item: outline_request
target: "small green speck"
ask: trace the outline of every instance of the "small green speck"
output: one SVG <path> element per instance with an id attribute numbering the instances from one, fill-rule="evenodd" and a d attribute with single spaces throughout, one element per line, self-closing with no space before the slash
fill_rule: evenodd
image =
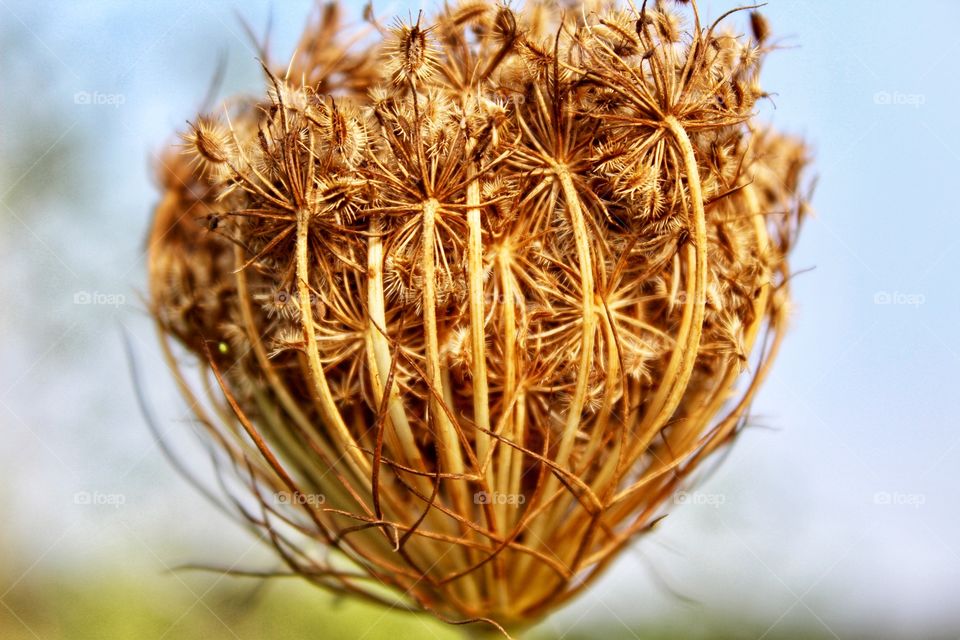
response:
<path id="1" fill-rule="evenodd" d="M 227 343 L 221 341 L 218 345 L 218 349 L 221 354 L 227 354 L 229 351 L 229 347 Z"/>

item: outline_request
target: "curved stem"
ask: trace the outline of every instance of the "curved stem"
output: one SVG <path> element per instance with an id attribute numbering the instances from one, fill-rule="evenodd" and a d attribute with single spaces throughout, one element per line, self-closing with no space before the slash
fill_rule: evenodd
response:
<path id="1" fill-rule="evenodd" d="M 500 278 L 502 315 L 501 319 L 503 359 L 504 364 L 502 402 L 506 413 L 502 418 L 507 436 L 522 446 L 524 442 L 524 411 L 525 403 L 522 390 L 518 384 L 516 341 L 517 326 L 516 313 L 519 301 L 511 265 L 512 259 L 509 248 L 501 247 L 497 259 L 498 273 Z M 500 444 L 500 457 L 496 484 L 500 487 L 506 487 L 506 492 L 510 495 L 519 495 L 522 477 L 523 454 L 517 451 L 513 447 Z M 515 510 L 508 510 L 505 504 L 499 505 L 498 521 L 503 523 L 504 530 L 508 530 L 515 525 L 518 515 Z"/>
<path id="2" fill-rule="evenodd" d="M 638 429 L 639 438 L 632 446 L 629 455 L 624 457 L 623 466 L 632 465 L 647 449 L 655 437 L 673 416 L 685 393 L 698 356 L 705 314 L 708 261 L 707 254 L 706 217 L 699 168 L 690 138 L 681 123 L 674 116 L 666 116 L 664 123 L 679 147 L 685 169 L 692 207 L 692 243 L 685 248 L 684 259 L 687 278 L 684 309 L 676 344 L 658 390 L 647 409 Z M 609 510 L 604 518 L 615 523 L 636 509 L 636 505 L 624 499 L 650 480 L 659 476 L 665 469 L 675 467 L 679 463 L 672 455 L 669 460 L 647 470 L 642 478 L 629 487 L 620 491 L 613 499 L 614 503 L 622 501 L 618 506 Z"/>
<path id="3" fill-rule="evenodd" d="M 522 640 L 518 630 L 508 629 L 504 633 L 487 623 L 474 623 L 463 626 L 463 637 L 467 640 Z"/>
<path id="4" fill-rule="evenodd" d="M 380 236 L 381 224 L 379 220 L 371 222 L 371 233 L 368 243 L 368 263 L 367 267 L 368 283 L 367 297 L 369 312 L 368 343 L 368 357 L 371 373 L 371 382 L 376 402 L 380 403 L 387 383 L 392 362 L 388 339 L 385 333 L 387 329 L 383 274 L 383 244 Z M 391 441 L 391 448 L 401 456 L 401 461 L 420 470 L 426 470 L 400 397 L 399 385 L 395 382 L 391 386 L 388 404 L 389 425 L 388 436 Z M 418 476 L 418 487 L 424 491 L 429 491 L 429 485 Z"/>
<path id="5" fill-rule="evenodd" d="M 554 169 L 568 210 L 576 244 L 581 288 L 582 322 L 580 353 L 574 395 L 569 406 L 563 431 L 560 437 L 555 461 L 559 467 L 566 467 L 581 421 L 593 365 L 597 320 L 593 268 L 588 232 L 581 201 L 569 169 L 558 164 Z M 556 580 L 549 579 L 538 584 L 537 579 L 543 572 L 529 569 L 530 556 L 524 556 L 517 564 L 516 574 L 525 586 L 524 595 L 516 604 L 518 610 L 530 602 L 535 602 L 540 596 L 540 591 L 551 587 Z M 530 538 L 542 546 L 549 547 L 556 532 L 549 532 L 545 530 L 567 504 L 563 499 L 558 499 L 549 509 L 549 514 L 534 520 L 530 529 Z M 544 484 L 543 495 L 549 499 L 560 486 L 555 475 L 550 474 Z M 554 550 L 561 558 L 566 553 L 562 550 Z"/>
<path id="6" fill-rule="evenodd" d="M 700 403 L 701 409 L 686 422 L 692 425 L 703 425 L 719 412 L 727 398 L 727 392 L 741 375 L 741 364 L 737 361 L 729 363 L 722 379 L 705 401 Z M 773 287 L 770 281 L 771 275 L 768 270 L 765 277 L 769 280 L 760 287 L 759 294 L 754 297 L 752 304 L 753 319 L 744 331 L 742 343 L 744 356 L 748 356 L 752 351 L 757 338 L 766 320 L 766 314 Z M 764 217 L 752 185 L 746 185 L 742 191 L 748 210 L 754 212 L 753 223 L 758 249 L 762 255 L 769 250 L 769 238 Z M 699 431 L 691 431 L 679 442 L 678 447 L 683 450 L 699 435 Z M 727 424 L 726 419 L 720 424 Z"/>
<path id="7" fill-rule="evenodd" d="M 671 115 L 663 121 L 680 148 L 686 174 L 692 208 L 692 243 L 685 248 L 685 258 L 687 274 L 686 298 L 677 343 L 672 354 L 660 388 L 654 397 L 639 428 L 641 438 L 634 446 L 625 463 L 630 464 L 644 451 L 655 436 L 671 418 L 679 405 L 691 376 L 699 350 L 705 314 L 707 279 L 707 249 L 706 220 L 700 175 L 695 153 L 688 135 L 682 125 Z"/>
<path id="8" fill-rule="evenodd" d="M 688 383 L 698 354 L 703 327 L 705 311 L 707 280 L 707 250 L 706 219 L 701 180 L 695 153 L 686 131 L 674 116 L 667 116 L 665 122 L 681 148 L 693 210 L 693 249 L 695 253 L 693 316 L 691 323 L 691 330 L 683 352 L 681 371 L 664 408 L 669 417 L 673 413 L 680 401 Z M 685 304 L 690 305 L 689 298 Z"/>
<path id="9" fill-rule="evenodd" d="M 354 469 L 364 476 L 369 476 L 371 471 L 370 463 L 364 456 L 361 449 L 350 433 L 333 399 L 320 358 L 314 326 L 313 311 L 309 286 L 308 255 L 308 239 L 309 211 L 299 210 L 297 218 L 296 257 L 297 285 L 300 303 L 301 323 L 307 347 L 306 352 L 311 379 L 323 417 L 346 451 L 342 452 Z"/>
<path id="10" fill-rule="evenodd" d="M 558 171 L 558 177 L 570 214 L 577 250 L 582 297 L 582 312 L 583 316 L 580 358 L 574 397 L 569 409 L 563 433 L 561 437 L 556 460 L 559 465 L 566 465 L 580 424 L 594 358 L 594 345 L 597 323 L 597 315 L 595 311 L 593 267 L 586 224 L 580 200 L 569 170 L 564 167 Z"/>

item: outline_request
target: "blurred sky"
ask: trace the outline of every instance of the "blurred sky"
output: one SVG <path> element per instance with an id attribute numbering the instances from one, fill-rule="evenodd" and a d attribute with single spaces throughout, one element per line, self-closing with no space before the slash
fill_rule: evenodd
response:
<path id="1" fill-rule="evenodd" d="M 960 222 L 949 175 L 960 158 L 957 121 L 960 2 L 928 0 L 913 2 L 772 0 L 764 10 L 785 48 L 769 57 L 763 85 L 776 94 L 762 117 L 809 140 L 816 152 L 816 217 L 808 222 L 793 258 L 794 282 L 796 313 L 781 356 L 755 407 L 755 421 L 717 472 L 696 490 L 702 499 L 677 506 L 655 534 L 640 541 L 595 590 L 546 624 L 546 630 L 587 629 L 596 621 L 697 618 L 696 613 L 748 612 L 772 630 L 801 624 L 834 636 L 956 637 L 960 630 L 960 415 L 958 411 Z M 106 575 L 119 569 L 154 576 L 166 566 L 193 559 L 264 566 L 270 560 L 187 487 L 162 459 L 137 409 L 123 350 L 123 332 L 129 335 L 161 425 L 185 451 L 192 445 L 184 408 L 168 380 L 140 297 L 145 288 L 143 238 L 156 197 L 150 159 L 197 110 L 222 55 L 228 62 L 224 93 L 260 90 L 258 69 L 236 12 L 260 29 L 272 18 L 274 55 L 287 56 L 313 4 L 305 0 L 248 1 L 174 0 L 165 2 L 0 0 L 0 492 L 0 594 L 34 572 Z M 388 16 L 420 5 L 380 3 L 377 12 Z M 713 17 L 733 5 L 714 0 L 700 4 Z"/>

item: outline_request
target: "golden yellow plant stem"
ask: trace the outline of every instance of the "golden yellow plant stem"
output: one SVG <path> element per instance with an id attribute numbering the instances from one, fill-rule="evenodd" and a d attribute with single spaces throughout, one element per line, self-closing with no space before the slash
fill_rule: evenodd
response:
<path id="1" fill-rule="evenodd" d="M 503 351 L 504 375 L 504 386 L 502 396 L 506 436 L 519 445 L 523 446 L 524 436 L 525 402 L 523 390 L 518 384 L 516 344 L 517 321 L 516 314 L 519 301 L 516 290 L 516 285 L 512 271 L 512 255 L 510 246 L 502 246 L 497 256 L 497 262 L 501 288 L 502 322 L 503 331 L 501 336 Z M 521 487 L 523 454 L 509 445 L 500 445 L 501 466 L 498 472 L 498 486 L 505 487 L 508 495 L 519 495 Z M 518 516 L 518 510 L 513 510 L 514 516 L 507 518 L 507 504 L 500 504 L 503 520 L 509 520 L 509 524 L 504 523 L 504 531 L 509 530 L 515 523 Z"/>
<path id="2" fill-rule="evenodd" d="M 371 464 L 363 454 L 358 444 L 350 433 L 332 398 L 321 363 L 315 334 L 309 285 L 307 281 L 308 267 L 308 249 L 309 213 L 303 209 L 298 215 L 296 249 L 298 291 L 307 348 L 308 365 L 322 412 L 322 417 L 339 440 L 339 444 L 345 449 L 338 456 L 345 456 L 351 467 L 368 479 L 365 491 L 370 492 L 369 478 L 372 472 Z M 421 561 L 435 562 L 435 559 L 429 560 L 415 551 L 415 555 L 421 556 Z M 387 493 L 388 499 L 393 494 Z M 338 458 L 333 458 L 335 464 Z"/>
<path id="3" fill-rule="evenodd" d="M 576 245 L 581 288 L 582 320 L 581 347 L 575 390 L 568 409 L 566 420 L 557 450 L 555 461 L 561 468 L 567 465 L 572 447 L 579 429 L 593 365 L 595 336 L 597 324 L 593 270 L 588 233 L 580 198 L 568 167 L 556 164 L 554 170 L 567 206 Z M 549 547 L 549 541 L 554 537 L 546 529 L 560 511 L 566 508 L 568 503 L 562 495 L 547 511 L 551 514 L 535 519 L 531 525 L 529 545 Z M 537 601 L 540 592 L 532 585 L 538 585 L 537 576 L 542 576 L 545 569 L 529 570 L 530 556 L 523 556 L 517 564 L 517 584 L 525 584 L 526 588 L 516 604 L 518 608 L 529 602 Z M 544 483 L 543 495 L 549 499 L 557 491 L 559 482 L 552 473 Z M 555 582 L 551 577 L 549 583 Z"/>
<path id="4" fill-rule="evenodd" d="M 367 356 L 371 372 L 371 382 L 377 407 L 381 403 L 392 363 L 392 356 L 387 334 L 386 310 L 383 277 L 383 260 L 382 225 L 378 218 L 371 222 L 368 242 L 367 291 L 369 322 L 367 337 Z M 395 451 L 410 467 L 423 471 L 428 471 L 415 440 L 409 420 L 402 402 L 399 382 L 395 379 L 391 386 L 388 404 L 389 428 L 387 432 L 398 447 L 391 446 L 390 451 Z M 432 509 L 424 522 L 452 535 L 454 529 L 450 520 Z M 422 495 L 430 495 L 432 488 L 430 480 L 423 476 L 414 476 L 407 480 L 415 485 Z M 408 542 L 420 551 L 423 540 L 419 537 L 415 537 Z M 440 565 L 454 570 L 453 557 L 444 559 Z M 417 516 L 415 512 L 402 513 L 402 518 L 409 522 Z M 427 566 L 437 560 L 417 553 L 417 557 L 427 559 Z M 387 490 L 382 495 L 388 499 L 394 494 Z"/>
<path id="5" fill-rule="evenodd" d="M 706 443 L 694 460 L 701 459 L 716 450 L 724 441 L 725 437 L 737 426 L 738 421 L 749 407 L 756 393 L 766 378 L 776 357 L 783 339 L 784 333 L 779 325 L 783 322 L 784 318 L 781 311 L 776 311 L 770 321 L 773 326 L 774 337 L 763 361 L 745 393 L 736 406 L 730 413 L 717 427 L 711 441 Z"/>
<path id="6" fill-rule="evenodd" d="M 498 630 L 487 624 L 479 623 L 475 623 L 464 627 L 464 637 L 468 640 L 508 640 L 506 636 Z M 510 632 L 510 640 L 521 640 L 521 637 L 515 632 Z"/>
<path id="7" fill-rule="evenodd" d="M 594 345 L 597 322 L 595 307 L 595 297 L 591 255 L 588 234 L 580 199 L 568 168 L 558 166 L 557 174 L 569 212 L 576 244 L 579 269 L 581 280 L 583 314 L 581 351 L 575 393 L 568 410 L 566 421 L 557 452 L 556 461 L 560 466 L 566 465 L 577 433 L 579 429 L 594 357 Z"/>
<path id="8" fill-rule="evenodd" d="M 754 305 L 755 317 L 746 335 L 745 341 L 746 345 L 745 351 L 748 355 L 765 320 L 765 313 L 773 290 L 772 275 L 766 267 L 765 270 L 768 280 L 762 287 L 760 296 Z M 749 209 L 758 212 L 753 218 L 758 250 L 762 255 L 767 253 L 769 249 L 769 233 L 767 229 L 766 213 L 760 210 L 760 206 L 753 186 L 748 184 L 744 189 L 744 196 L 747 201 Z"/>
<path id="9" fill-rule="evenodd" d="M 604 384 L 605 391 L 601 407 L 593 426 L 591 437 L 581 457 L 584 461 L 590 460 L 602 442 L 604 436 L 607 432 L 607 428 L 617 390 L 621 388 L 619 355 L 613 333 L 613 328 L 610 317 L 603 308 L 599 307 L 600 316 L 602 321 L 601 326 L 603 333 L 606 350 L 606 374 Z M 604 483 L 595 481 L 593 485 L 594 491 Z M 626 388 L 622 388 L 622 393 L 627 393 Z"/>
<path id="10" fill-rule="evenodd" d="M 692 374 L 699 348 L 705 312 L 707 275 L 707 253 L 706 220 L 700 175 L 695 153 L 687 132 L 673 115 L 665 117 L 664 124 L 680 148 L 686 174 L 692 208 L 692 243 L 685 248 L 687 283 L 685 292 L 684 309 L 676 344 L 666 371 L 656 394 L 650 404 L 638 431 L 640 436 L 624 462 L 629 465 L 634 462 L 673 415 L 682 398 Z"/>
<path id="11" fill-rule="evenodd" d="M 386 333 L 387 329 L 383 275 L 383 248 L 381 235 L 382 227 L 378 218 L 371 223 L 368 243 L 367 292 L 369 323 L 367 338 L 367 352 L 371 375 L 371 381 L 377 406 L 380 405 L 391 367 L 392 355 Z M 400 453 L 404 463 L 420 470 L 426 469 L 401 400 L 399 383 L 395 379 L 391 386 L 388 404 L 389 426 L 387 430 L 391 444 L 391 450 Z M 426 479 L 418 476 L 418 486 L 421 491 L 429 491 L 429 484 Z"/>
<path id="12" fill-rule="evenodd" d="M 334 451 L 318 429 L 304 414 L 297 403 L 293 401 L 286 386 L 280 380 L 276 370 L 270 361 L 256 328 L 250 303 L 249 287 L 245 271 L 241 270 L 235 274 L 241 313 L 254 352 L 272 390 L 283 408 L 315 446 L 319 448 L 327 464 L 336 463 L 343 453 Z M 345 509 L 357 502 L 354 498 L 340 483 L 331 480 L 321 483 L 314 480 L 317 490 L 323 493 L 329 506 L 338 506 Z M 382 547 L 385 539 L 381 536 L 362 532 L 360 536 L 351 536 L 350 545 L 358 548 L 364 557 L 372 554 L 361 541 Z M 297 446 L 289 431 L 276 424 L 273 435 L 284 442 L 289 455 L 300 458 L 304 451 L 303 446 Z M 348 477 L 359 487 L 368 487 L 369 476 L 353 478 L 355 469 L 351 466 L 347 473 L 341 474 L 341 481 L 347 481 Z M 333 530 L 337 529 L 328 513 L 320 511 L 316 515 Z M 242 247 L 235 246 L 234 257 L 236 264 L 243 264 Z M 269 413 L 264 411 L 265 417 L 273 424 Z M 326 468 L 322 477 L 328 477 Z"/>
<path id="13" fill-rule="evenodd" d="M 483 276 L 483 246 L 480 203 L 480 180 L 473 180 L 468 184 L 466 198 L 468 207 L 467 220 L 469 232 L 468 255 L 471 353 L 471 369 L 472 373 L 474 421 L 478 428 L 475 435 L 477 458 L 484 467 L 484 473 L 490 486 L 494 478 L 489 458 L 491 444 L 488 432 L 491 427 L 485 344 L 485 314 Z M 472 159 L 468 159 L 467 177 L 472 180 L 476 173 L 476 167 Z M 472 155 L 473 141 L 468 147 L 468 156 Z"/>
<path id="14" fill-rule="evenodd" d="M 433 198 L 423 203 L 422 210 L 422 261 L 421 265 L 423 281 L 422 304 L 425 341 L 426 376 L 431 389 L 429 396 L 429 409 L 431 421 L 436 427 L 441 450 L 440 454 L 445 473 L 462 474 L 464 469 L 461 447 L 457 433 L 448 416 L 443 405 L 444 386 L 439 354 L 439 344 L 437 315 L 435 248 L 435 222 L 440 204 Z M 464 499 L 463 482 L 453 481 L 448 484 L 452 495 L 457 496 L 456 502 Z"/>
<path id="15" fill-rule="evenodd" d="M 489 433 L 491 426 L 486 355 L 485 308 L 483 274 L 483 262 L 484 258 L 480 201 L 480 180 L 476 179 L 477 167 L 473 157 L 476 141 L 471 139 L 466 149 L 468 186 L 466 191 L 467 219 L 469 233 L 467 254 L 468 262 L 468 283 L 470 312 L 471 370 L 473 388 L 473 401 L 476 456 L 481 466 L 476 472 L 485 478 L 487 490 L 494 493 L 499 490 L 493 456 L 499 444 L 492 442 Z M 504 505 L 494 505 L 494 517 L 490 519 L 488 510 L 483 512 L 489 530 L 497 534 L 504 530 Z M 502 556 L 495 561 L 496 565 L 489 563 L 483 567 L 485 584 L 495 584 L 494 570 L 504 572 Z M 503 605 L 507 595 L 505 589 L 499 589 L 495 592 Z"/>
<path id="16" fill-rule="evenodd" d="M 300 407 L 291 396 L 287 387 L 281 380 L 267 354 L 255 322 L 250 304 L 251 297 L 245 270 L 241 270 L 236 273 L 236 282 L 241 315 L 246 332 L 257 360 L 272 390 L 276 395 L 284 409 L 299 427 L 322 452 L 325 458 L 330 461 L 336 460 L 342 454 L 332 451 L 321 430 L 307 418 Z M 234 260 L 237 265 L 243 264 L 243 249 L 238 244 L 234 249 Z M 366 481 L 366 477 L 354 478 L 362 483 Z"/>
<path id="17" fill-rule="evenodd" d="M 336 435 L 345 450 L 343 454 L 354 469 L 363 476 L 369 476 L 371 472 L 370 464 L 349 431 L 333 399 L 320 358 L 314 327 L 313 310 L 308 280 L 308 245 L 309 211 L 302 209 L 298 212 L 296 246 L 296 264 L 297 282 L 304 335 L 307 345 L 306 352 L 311 378 L 323 418 L 329 427 Z"/>
<path id="18" fill-rule="evenodd" d="M 712 416 L 716 415 L 725 401 L 732 386 L 740 374 L 740 361 L 733 361 L 728 364 L 727 371 L 708 400 L 700 403 L 701 409 L 687 421 L 691 424 L 701 425 Z M 761 288 L 759 293 L 753 300 L 753 318 L 743 335 L 743 354 L 752 353 L 755 342 L 766 319 L 766 312 L 772 290 L 771 274 L 766 273 L 768 280 Z M 768 250 L 769 240 L 764 213 L 760 211 L 760 207 L 752 185 L 746 185 L 742 191 L 747 210 L 759 212 L 753 216 L 754 231 L 757 241 L 757 249 L 762 254 Z M 678 440 L 677 445 L 681 450 L 686 449 L 697 436 L 700 429 L 691 429 L 684 439 Z"/>
<path id="19" fill-rule="evenodd" d="M 706 219 L 699 168 L 690 138 L 681 123 L 674 116 L 667 116 L 663 123 L 679 147 L 686 172 L 692 210 L 692 243 L 687 246 L 684 252 L 685 269 L 687 276 L 683 314 L 674 349 L 657 391 L 636 431 L 636 438 L 629 452 L 620 462 L 620 466 L 631 466 L 645 452 L 652 441 L 673 416 L 686 390 L 695 365 L 701 338 L 705 313 L 708 260 L 707 252 Z M 656 465 L 647 470 L 644 476 L 629 486 L 621 489 L 612 499 L 604 519 L 615 523 L 637 508 L 628 497 L 664 472 L 664 466 Z M 672 455 L 668 468 L 678 467 L 679 461 Z"/>
<path id="20" fill-rule="evenodd" d="M 777 354 L 784 335 L 783 326 L 785 319 L 782 309 L 776 307 L 769 317 L 769 327 L 773 334 L 773 340 L 747 390 L 734 409 L 717 425 L 715 438 L 705 445 L 697 458 L 706 456 L 717 448 L 732 429 L 736 427 L 737 422 L 750 405 L 756 392 L 765 379 Z M 765 250 L 769 247 L 769 238 L 764 213 L 760 211 L 756 195 L 752 187 L 748 186 L 745 195 L 748 199 L 751 209 L 759 212 L 755 217 L 755 226 L 761 248 Z M 748 330 L 752 335 L 751 344 L 755 341 L 764 321 L 766 314 L 762 314 Z M 771 282 L 764 286 L 764 292 L 767 296 L 765 304 L 758 312 L 763 313 L 773 295 L 773 286 Z M 789 276 L 787 265 L 784 263 L 781 269 L 781 276 L 786 283 Z"/>
<path id="21" fill-rule="evenodd" d="M 444 382 L 443 369 L 440 362 L 437 310 L 435 249 L 436 217 L 439 213 L 439 202 L 431 198 L 422 204 L 422 260 L 421 264 L 423 283 L 422 301 L 425 342 L 426 378 L 430 387 L 428 408 L 430 420 L 436 431 L 440 449 L 440 465 L 443 472 L 453 474 L 464 474 L 463 452 L 457 431 L 444 406 L 447 386 Z M 468 514 L 473 512 L 473 505 L 464 480 L 446 480 L 446 484 L 458 514 Z M 456 582 L 455 586 L 464 589 L 466 602 L 476 601 L 478 594 L 477 580 L 482 576 L 473 571 Z M 466 557 L 470 558 L 472 554 L 466 553 Z"/>

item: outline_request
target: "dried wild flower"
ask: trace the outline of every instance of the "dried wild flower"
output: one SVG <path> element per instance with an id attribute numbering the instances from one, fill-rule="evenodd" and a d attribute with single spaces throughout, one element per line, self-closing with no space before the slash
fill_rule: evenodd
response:
<path id="1" fill-rule="evenodd" d="M 200 114 L 163 162 L 162 195 L 149 240 L 150 299 L 167 357 L 209 440 L 234 513 L 272 544 L 289 570 L 325 588 L 462 623 L 481 621 L 504 632 L 529 625 L 587 588 L 626 545 L 656 524 L 670 496 L 690 480 L 702 461 L 737 436 L 783 335 L 789 307 L 787 257 L 807 209 L 802 192 L 806 147 L 753 121 L 755 103 L 765 96 L 758 79 L 770 32 L 762 15 L 750 13 L 753 40 L 701 24 L 696 2 L 647 2 L 637 11 L 597 0 L 574 12 L 535 2 L 523 10 L 472 0 L 445 9 L 430 24 L 423 16 L 382 29 L 383 44 L 366 47 L 340 42 L 337 7 L 325 6 L 289 65 L 266 64 L 264 97 L 233 99 L 220 113 Z M 208 402 L 199 402 L 187 382 L 175 341 L 194 357 L 207 380 Z"/>

